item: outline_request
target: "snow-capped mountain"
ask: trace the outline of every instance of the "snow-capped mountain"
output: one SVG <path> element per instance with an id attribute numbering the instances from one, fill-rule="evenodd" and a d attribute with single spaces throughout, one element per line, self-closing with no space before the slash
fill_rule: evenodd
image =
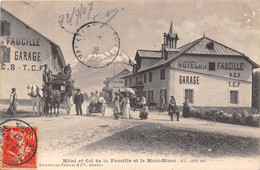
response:
<path id="1" fill-rule="evenodd" d="M 111 77 L 114 73 L 118 73 L 126 68 L 132 72 L 132 68 L 129 64 L 129 58 L 125 53 L 120 50 L 119 51 L 117 56 L 114 61 L 110 64 L 102 68 L 90 68 L 86 66 L 81 63 L 76 59 L 74 64 L 72 64 L 72 78 L 75 79 L 75 86 L 82 89 L 82 91 L 89 93 L 96 90 L 101 91 L 104 86 L 103 82 L 107 77 Z M 101 55 L 97 56 L 96 60 L 102 60 L 101 62 L 105 65 L 104 63 L 108 63 L 107 62 L 112 60 L 117 52 L 117 47 L 114 47 L 114 48 L 107 52 Z M 81 61 L 84 62 L 84 60 Z"/>

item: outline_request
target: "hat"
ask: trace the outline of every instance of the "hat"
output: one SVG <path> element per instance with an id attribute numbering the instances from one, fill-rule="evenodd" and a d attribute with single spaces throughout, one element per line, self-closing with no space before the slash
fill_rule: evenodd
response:
<path id="1" fill-rule="evenodd" d="M 77 89 L 78 92 L 82 90 L 78 89 Z"/>

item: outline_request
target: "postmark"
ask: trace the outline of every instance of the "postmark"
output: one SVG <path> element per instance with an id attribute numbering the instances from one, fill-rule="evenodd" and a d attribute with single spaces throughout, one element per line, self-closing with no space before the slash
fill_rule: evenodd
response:
<path id="1" fill-rule="evenodd" d="M 3 168 L 8 167 L 31 168 L 36 168 L 36 161 L 37 139 L 37 128 L 35 127 L 31 127 L 27 122 L 17 119 L 10 119 L 0 123 L 0 157 L 2 162 L 2 166 Z"/>
<path id="2" fill-rule="evenodd" d="M 74 35 L 73 37 L 72 44 L 73 52 L 78 61 L 88 67 L 93 68 L 102 68 L 109 65 L 110 64 L 115 60 L 119 53 L 120 45 L 120 39 L 117 32 L 109 25 L 107 23 L 103 23 L 98 21 L 93 21 L 95 22 L 90 22 L 85 24 L 80 27 Z"/>

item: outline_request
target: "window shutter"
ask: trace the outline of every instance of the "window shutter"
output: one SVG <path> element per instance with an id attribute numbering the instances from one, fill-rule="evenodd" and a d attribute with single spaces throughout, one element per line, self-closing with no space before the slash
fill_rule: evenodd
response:
<path id="1" fill-rule="evenodd" d="M 1 20 L 1 36 L 4 36 L 5 32 L 5 23 L 6 21 Z"/>
<path id="2" fill-rule="evenodd" d="M 6 23 L 5 32 L 6 30 L 5 35 L 10 36 L 10 24 L 11 23 L 7 22 Z"/>
<path id="3" fill-rule="evenodd" d="M 4 62 L 5 54 L 5 46 L 1 45 L 0 48 L 0 61 L 1 63 Z"/>
<path id="4" fill-rule="evenodd" d="M 189 93 L 190 100 L 189 98 L 190 103 L 193 103 L 193 90 L 190 90 L 190 95 Z"/>
<path id="5" fill-rule="evenodd" d="M 10 62 L 10 48 L 6 48 L 6 52 L 4 60 L 4 62 Z"/>

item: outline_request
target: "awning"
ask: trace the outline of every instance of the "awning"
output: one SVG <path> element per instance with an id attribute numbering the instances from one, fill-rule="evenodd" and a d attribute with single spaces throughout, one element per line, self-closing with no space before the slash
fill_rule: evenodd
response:
<path id="1" fill-rule="evenodd" d="M 120 87 L 119 92 L 128 92 L 134 94 L 135 94 L 135 92 L 132 88 L 124 87 L 126 88 L 121 88 Z"/>

